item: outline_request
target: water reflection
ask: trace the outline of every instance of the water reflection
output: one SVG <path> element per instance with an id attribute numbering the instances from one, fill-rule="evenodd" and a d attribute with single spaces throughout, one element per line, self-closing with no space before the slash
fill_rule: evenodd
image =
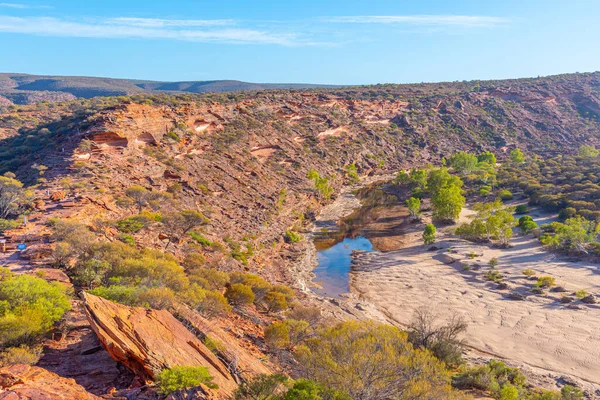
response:
<path id="1" fill-rule="evenodd" d="M 351 256 L 353 250 L 373 251 L 373 247 L 370 241 L 366 237 L 359 236 L 354 238 L 346 238 L 330 247 L 318 251 L 317 255 L 318 259 L 318 265 L 314 270 L 316 277 L 315 281 L 321 284 L 323 288 L 317 289 L 313 289 L 317 294 L 332 297 L 338 297 L 342 294 L 349 292 L 349 272 L 352 259 Z"/>

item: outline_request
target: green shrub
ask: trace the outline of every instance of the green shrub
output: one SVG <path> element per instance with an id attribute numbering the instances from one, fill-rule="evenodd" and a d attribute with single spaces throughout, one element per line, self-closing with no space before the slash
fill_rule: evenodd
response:
<path id="1" fill-rule="evenodd" d="M 211 318 L 220 315 L 225 315 L 231 312 L 231 307 L 228 303 L 226 298 L 217 290 L 207 290 L 195 283 L 193 283 L 184 291 L 180 295 L 183 301 L 191 307 L 197 310 L 201 314 L 207 318 Z"/>
<path id="2" fill-rule="evenodd" d="M 127 233 L 136 233 L 145 227 L 144 223 L 138 220 L 134 217 L 130 217 L 123 219 L 116 222 L 117 229 L 122 232 Z"/>
<path id="3" fill-rule="evenodd" d="M 482 196 L 487 197 L 491 192 L 491 188 L 490 188 L 486 186 L 485 187 L 481 187 L 478 192 L 480 196 Z"/>
<path id="4" fill-rule="evenodd" d="M 0 346 L 16 346 L 33 342 L 50 329 L 54 323 L 61 319 L 64 313 L 70 309 L 71 305 L 62 284 L 55 282 L 49 283 L 40 278 L 27 275 L 12 276 L 11 274 L 3 272 L 0 276 L 4 277 L 0 283 Z"/>
<path id="5" fill-rule="evenodd" d="M 444 364 L 426 351 L 414 349 L 407 339 L 407 334 L 398 328 L 390 325 L 361 321 L 352 321 L 338 324 L 320 331 L 296 350 L 296 356 L 303 366 L 304 377 L 314 381 L 326 388 L 340 391 L 354 399 L 404 399 L 408 393 L 414 394 L 409 398 L 454 399 L 454 393 L 449 384 L 449 379 Z"/>
<path id="6" fill-rule="evenodd" d="M 532 217 L 528 216 L 524 216 L 519 218 L 519 220 L 518 225 L 524 235 L 526 235 L 538 227 L 537 223 L 533 221 Z"/>
<path id="7" fill-rule="evenodd" d="M 210 247 L 214 244 L 208 239 L 199 233 L 194 231 L 188 233 L 191 238 L 199 244 L 203 246 Z"/>
<path id="8" fill-rule="evenodd" d="M 588 295 L 586 291 L 584 290 L 579 290 L 575 292 L 575 295 L 577 299 L 582 299 Z"/>
<path id="9" fill-rule="evenodd" d="M 212 352 L 216 354 L 224 352 L 226 350 L 226 346 L 220 341 L 207 335 L 207 336 L 204 337 L 203 342 L 206 347 Z"/>
<path id="10" fill-rule="evenodd" d="M 528 212 L 529 210 L 527 205 L 525 204 L 520 204 L 515 207 L 515 214 L 524 214 Z"/>
<path id="11" fill-rule="evenodd" d="M 188 275 L 191 282 L 197 283 L 205 289 L 210 289 L 214 290 L 223 288 L 230 280 L 229 274 L 227 272 L 221 271 L 211 268 L 198 267 L 193 269 L 188 272 Z"/>
<path id="12" fill-rule="evenodd" d="M 418 219 L 421 211 L 421 202 L 419 198 L 412 197 L 408 199 L 407 199 L 405 203 L 405 204 L 409 210 L 410 214 L 413 219 Z"/>
<path id="13" fill-rule="evenodd" d="M 37 364 L 40 358 L 42 349 L 39 347 L 19 346 L 21 347 L 12 347 L 8 348 L 0 353 L 0 367 L 17 364 L 25 364 L 32 365 Z"/>
<path id="14" fill-rule="evenodd" d="M 523 388 L 526 382 L 525 377 L 517 368 L 506 367 L 504 363 L 494 360 L 490 360 L 487 365 L 470 368 L 466 371 L 457 375 L 453 379 L 453 386 L 462 389 L 477 389 L 492 392 L 496 398 L 501 398 L 502 388 L 508 384 L 516 388 Z M 509 389 L 504 392 L 508 396 L 515 394 L 512 389 Z"/>
<path id="15" fill-rule="evenodd" d="M 293 231 L 289 230 L 287 230 L 285 234 L 286 241 L 289 243 L 296 243 L 301 241 L 302 237 L 301 235 Z"/>
<path id="16" fill-rule="evenodd" d="M 503 276 L 500 272 L 496 270 L 491 270 L 493 271 L 488 271 L 484 276 L 485 279 L 490 281 L 498 283 L 502 281 Z"/>
<path id="17" fill-rule="evenodd" d="M 20 221 L 18 220 L 14 220 L 0 219 L 0 233 L 2 233 L 6 230 L 14 229 L 18 227 L 20 223 Z"/>
<path id="18" fill-rule="evenodd" d="M 192 269 L 203 267 L 206 263 L 206 257 L 202 254 L 198 252 L 191 252 L 186 254 L 184 259 L 183 264 L 188 270 L 194 270 Z"/>
<path id="19" fill-rule="evenodd" d="M 489 260 L 488 264 L 492 269 L 497 267 L 499 263 L 498 259 L 495 257 Z"/>
<path id="20" fill-rule="evenodd" d="M 138 298 L 139 304 L 149 308 L 158 309 L 164 309 L 171 308 L 175 304 L 176 300 L 176 296 L 172 289 L 165 287 L 158 288 L 145 288 L 140 291 Z"/>
<path id="21" fill-rule="evenodd" d="M 225 296 L 230 303 L 237 306 L 252 304 L 255 299 L 255 295 L 252 290 L 252 288 L 246 285 L 239 283 L 235 283 L 228 287 L 225 293 Z"/>
<path id="22" fill-rule="evenodd" d="M 290 328 L 286 321 L 281 322 L 276 322 L 270 325 L 265 328 L 264 333 L 265 342 L 270 346 L 274 348 L 279 349 L 289 346 L 290 342 Z"/>
<path id="23" fill-rule="evenodd" d="M 540 288 L 550 288 L 556 285 L 556 281 L 554 277 L 546 276 L 541 276 L 543 277 L 539 277 L 537 281 L 536 286 Z"/>
<path id="24" fill-rule="evenodd" d="M 270 291 L 265 295 L 263 300 L 266 306 L 268 312 L 279 312 L 287 310 L 288 306 L 286 296 L 282 293 L 274 291 Z"/>
<path id="25" fill-rule="evenodd" d="M 259 276 L 254 274 L 234 272 L 230 275 L 230 279 L 231 283 L 241 283 L 245 285 L 250 287 L 255 296 L 254 302 L 258 304 L 262 301 L 264 297 L 272 288 L 271 284 Z"/>
<path id="26" fill-rule="evenodd" d="M 580 389 L 570 385 L 566 385 L 562 387 L 561 392 L 562 400 L 580 400 L 584 398 L 584 396 L 581 390 Z"/>
<path id="27" fill-rule="evenodd" d="M 288 302 L 292 301 L 295 295 L 294 290 L 288 286 L 279 284 L 280 285 L 273 285 L 271 288 L 271 292 L 277 292 L 283 294 L 285 297 L 287 302 Z"/>
<path id="28" fill-rule="evenodd" d="M 176 142 L 180 142 L 181 140 L 181 139 L 178 134 L 172 131 L 169 131 L 166 136 L 170 139 Z"/>
<path id="29" fill-rule="evenodd" d="M 575 208 L 571 207 L 567 207 L 559 211 L 558 219 L 561 221 L 564 221 L 570 218 L 574 218 L 577 213 L 577 211 Z"/>
<path id="30" fill-rule="evenodd" d="M 424 244 L 429 245 L 427 244 L 431 244 L 435 242 L 436 231 L 436 227 L 434 225 L 430 223 L 425 226 L 424 231 L 422 236 L 423 238 Z"/>
<path id="31" fill-rule="evenodd" d="M 132 246 L 135 246 L 135 239 L 132 235 L 123 233 L 119 236 L 119 240 L 122 241 L 122 242 Z"/>
<path id="32" fill-rule="evenodd" d="M 207 367 L 176 366 L 172 368 L 162 370 L 158 375 L 156 382 L 159 387 L 162 394 L 167 395 L 183 389 L 187 389 L 198 386 L 202 384 L 210 388 L 216 389 L 218 386 L 212 382 L 214 378 L 210 374 Z"/>
<path id="33" fill-rule="evenodd" d="M 527 268 L 527 269 L 523 271 L 523 275 L 524 275 L 529 278 L 530 278 L 536 275 L 536 272 L 530 268 Z"/>
<path id="34" fill-rule="evenodd" d="M 514 199 L 512 193 L 508 190 L 504 189 L 505 190 L 501 190 L 498 194 L 498 196 L 502 201 L 506 201 Z"/>
<path id="35" fill-rule="evenodd" d="M 129 286 L 115 285 L 111 286 L 103 286 L 97 287 L 89 291 L 89 293 L 106 299 L 114 302 L 122 304 L 131 306 L 135 306 L 139 304 L 139 292 L 137 288 Z"/>
<path id="36" fill-rule="evenodd" d="M 352 400 L 349 396 L 339 391 L 332 389 L 327 389 L 313 381 L 304 379 L 300 379 L 295 381 L 293 385 L 281 398 L 281 400 Z"/>
<path id="37" fill-rule="evenodd" d="M 355 164 L 353 163 L 352 163 L 346 166 L 346 171 L 348 179 L 350 183 L 357 183 L 359 180 L 359 176 L 357 172 L 357 168 Z"/>

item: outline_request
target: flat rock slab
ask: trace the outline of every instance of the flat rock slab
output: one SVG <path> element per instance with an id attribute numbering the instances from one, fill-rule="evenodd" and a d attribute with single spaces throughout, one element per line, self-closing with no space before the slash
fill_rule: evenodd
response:
<path id="1" fill-rule="evenodd" d="M 42 368 L 23 364 L 18 364 L 0 368 L 0 399 L 5 400 L 28 400 L 32 399 L 41 400 L 100 400 L 101 398 L 89 393 L 72 379 L 61 377 Z"/>
<path id="2" fill-rule="evenodd" d="M 130 307 L 114 303 L 103 298 L 84 293 L 86 315 L 92 328 L 105 348 L 115 360 L 122 363 L 143 379 L 154 380 L 161 370 L 178 366 L 206 366 L 219 388 L 217 392 L 225 398 L 233 393 L 237 386 L 236 382 L 225 365 L 193 334 L 166 310 L 155 310 L 138 307 Z"/>

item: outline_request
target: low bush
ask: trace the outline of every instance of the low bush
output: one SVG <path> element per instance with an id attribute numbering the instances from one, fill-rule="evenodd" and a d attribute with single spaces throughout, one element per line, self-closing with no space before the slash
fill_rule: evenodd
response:
<path id="1" fill-rule="evenodd" d="M 255 296 L 253 301 L 258 304 L 260 304 L 265 296 L 271 289 L 271 284 L 261 277 L 257 275 L 246 273 L 235 272 L 230 275 L 230 282 L 233 284 L 237 283 L 241 283 L 251 288 L 251 289 Z"/>
<path id="2" fill-rule="evenodd" d="M 23 364 L 34 365 L 39 361 L 41 354 L 42 349 L 39 347 L 19 346 L 21 347 L 12 347 L 8 348 L 0 353 L 0 367 L 17 364 Z"/>
<path id="3" fill-rule="evenodd" d="M 89 291 L 89 293 L 109 300 L 118 303 L 130 306 L 135 306 L 139 304 L 139 292 L 137 288 L 131 286 L 113 285 L 111 286 L 103 286 L 97 287 Z"/>
<path id="4" fill-rule="evenodd" d="M 301 235 L 293 231 L 289 230 L 287 230 L 285 234 L 285 238 L 288 243 L 296 243 L 301 241 L 302 237 Z"/>
<path id="5" fill-rule="evenodd" d="M 540 288 L 550 288 L 555 286 L 556 285 L 556 281 L 554 277 L 546 276 L 541 276 L 543 277 L 539 277 L 537 281 L 536 286 Z"/>
<path id="6" fill-rule="evenodd" d="M 156 382 L 162 394 L 167 395 L 175 392 L 179 390 L 187 389 L 198 386 L 202 384 L 210 388 L 218 389 L 218 386 L 212 382 L 214 378 L 210 374 L 207 367 L 179 366 L 163 370 L 158 374 Z"/>
<path id="7" fill-rule="evenodd" d="M 0 346 L 18 346 L 24 344 L 32 344 L 42 335 L 52 328 L 53 324 L 62 318 L 63 314 L 70 309 L 71 305 L 63 285 L 57 282 L 49 283 L 43 279 L 26 275 L 13 276 L 7 269 L 1 268 L 0 293 Z"/>
<path id="8" fill-rule="evenodd" d="M 426 225 L 422 236 L 423 238 L 424 244 L 429 245 L 427 244 L 431 244 L 435 242 L 436 232 L 436 227 L 432 224 L 431 223 Z"/>
<path id="9" fill-rule="evenodd" d="M 505 190 L 501 190 L 498 194 L 498 197 L 503 201 L 513 200 L 513 195 L 509 190 L 503 189 Z"/>
<path id="10" fill-rule="evenodd" d="M 282 293 L 274 291 L 270 291 L 265 295 L 263 300 L 268 312 L 279 312 L 287 310 L 288 306 L 286 296 Z"/>
<path id="11" fill-rule="evenodd" d="M 528 268 L 523 271 L 523 275 L 524 275 L 529 278 L 534 277 L 536 274 L 536 272 L 530 268 Z"/>
<path id="12" fill-rule="evenodd" d="M 500 272 L 496 270 L 491 270 L 493 271 L 488 271 L 484 276 L 484 277 L 486 280 L 498 283 L 502 281 L 503 277 L 503 276 Z"/>
<path id="13" fill-rule="evenodd" d="M 0 233 L 2 233 L 6 230 L 14 229 L 18 227 L 21 221 L 17 220 L 0 219 Z"/>
<path id="14" fill-rule="evenodd" d="M 139 221 L 133 217 L 129 217 L 124 219 L 119 220 L 115 223 L 118 230 L 124 233 L 129 233 L 129 234 L 138 232 L 145 227 L 144 223 Z"/>
<path id="15" fill-rule="evenodd" d="M 193 231 L 188 233 L 189 236 L 195 241 L 199 244 L 203 246 L 210 247 L 213 245 L 212 241 L 211 241 L 199 233 L 195 231 Z"/>
<path id="16" fill-rule="evenodd" d="M 124 233 L 119 236 L 119 240 L 124 243 L 133 246 L 135 246 L 135 240 L 133 236 L 129 234 Z"/>
<path id="17" fill-rule="evenodd" d="M 211 268 L 200 267 L 190 270 L 188 274 L 190 282 L 196 283 L 206 289 L 216 290 L 225 287 L 230 280 L 229 274 L 227 272 L 221 271 Z"/>
<path id="18" fill-rule="evenodd" d="M 244 284 L 238 283 L 234 283 L 227 288 L 225 295 L 230 304 L 237 306 L 247 305 L 253 303 L 255 299 L 255 295 L 252 290 L 252 288 Z"/>
<path id="19" fill-rule="evenodd" d="M 191 307 L 207 318 L 211 318 L 220 315 L 225 315 L 231 312 L 231 307 L 226 299 L 220 291 L 216 290 L 207 290 L 195 283 L 193 283 L 184 291 L 179 295 L 182 300 Z"/>
<path id="20" fill-rule="evenodd" d="M 520 204 L 515 207 L 515 214 L 519 214 L 518 215 L 527 213 L 529 210 L 528 206 L 525 204 Z"/>

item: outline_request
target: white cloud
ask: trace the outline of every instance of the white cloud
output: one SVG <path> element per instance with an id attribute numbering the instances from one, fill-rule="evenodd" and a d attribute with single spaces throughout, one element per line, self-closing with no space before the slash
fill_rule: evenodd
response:
<path id="1" fill-rule="evenodd" d="M 479 16 L 457 15 L 397 15 L 393 16 L 340 16 L 323 18 L 325 22 L 344 23 L 379 24 L 402 24 L 446 26 L 469 27 L 488 27 L 506 24 L 510 21 L 505 18 L 497 17 Z"/>
<path id="2" fill-rule="evenodd" d="M 196 27 L 213 26 L 234 25 L 235 21 L 230 19 L 214 20 L 173 20 L 149 18 L 132 18 L 120 17 L 116 18 L 108 19 L 107 22 L 110 23 L 148 28 L 182 27 Z"/>
<path id="3" fill-rule="evenodd" d="M 51 6 L 39 5 L 32 5 L 17 3 L 0 3 L 0 7 L 10 8 L 17 9 L 21 9 L 40 8 L 47 9 L 52 8 Z"/>
<path id="4" fill-rule="evenodd" d="M 271 44 L 289 46 L 294 45 L 311 44 L 300 41 L 295 34 L 283 33 L 273 33 L 265 30 L 226 28 L 213 28 L 217 25 L 225 25 L 224 20 L 208 21 L 123 18 L 98 20 L 86 22 L 77 22 L 49 17 L 22 17 L 0 16 L 0 32 L 28 34 L 47 36 L 73 37 L 112 38 L 164 39 L 214 43 L 261 44 Z M 198 29 L 202 27 L 211 27 L 210 29 Z"/>

